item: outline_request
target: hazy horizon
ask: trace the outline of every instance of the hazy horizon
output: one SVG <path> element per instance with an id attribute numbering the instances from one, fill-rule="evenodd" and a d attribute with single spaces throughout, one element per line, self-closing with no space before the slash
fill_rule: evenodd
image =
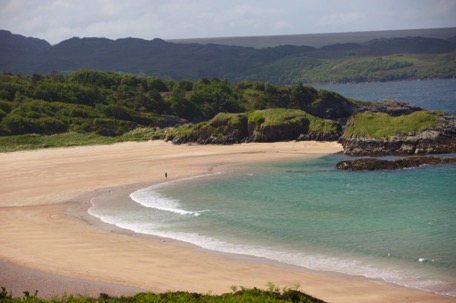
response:
<path id="1" fill-rule="evenodd" d="M 374 31 L 343 32 L 327 33 L 294 34 L 286 35 L 271 35 L 249 36 L 215 37 L 190 38 L 180 39 L 165 39 L 158 37 L 152 39 L 161 39 L 168 42 L 177 43 L 188 43 L 211 44 L 230 45 L 259 48 L 272 47 L 283 45 L 290 45 L 320 47 L 332 44 L 345 43 L 361 43 L 376 39 L 384 39 L 402 37 L 410 37 L 417 36 L 428 38 L 448 39 L 456 36 L 456 27 L 451 27 L 447 28 L 435 28 L 413 29 L 384 30 Z M 107 37 L 79 37 L 73 36 L 65 39 L 56 44 L 50 44 L 55 45 L 73 38 L 96 38 L 114 40 L 131 38 L 135 39 L 150 40 L 137 37 L 130 36 L 128 37 L 120 37 L 116 39 L 111 39 Z M 26 36 L 21 33 L 17 33 L 7 29 L 0 29 L 1 30 L 9 31 L 15 35 Z M 35 38 L 48 41 L 40 37 L 25 36 L 29 38 Z"/>
<path id="2" fill-rule="evenodd" d="M 411 29 L 384 30 L 372 31 L 341 32 L 281 35 L 246 36 L 228 37 L 214 37 L 198 38 L 176 39 L 163 39 L 166 41 L 178 43 L 191 43 L 210 44 L 208 43 L 227 45 L 248 46 L 260 48 L 267 47 L 271 47 L 288 44 L 292 45 L 320 47 L 325 45 L 350 42 L 355 43 L 360 43 L 375 39 L 406 37 L 418 36 L 428 38 L 448 39 L 456 36 L 456 27 L 450 27 L 448 28 L 433 28 Z"/>
<path id="3" fill-rule="evenodd" d="M 0 0 L 0 27 L 25 36 L 41 38 L 54 45 L 71 37 L 105 37 L 111 39 L 126 37 L 135 37 L 148 40 L 159 38 L 166 40 L 177 39 L 220 37 L 249 37 L 266 36 L 383 31 L 407 29 L 440 28 L 456 27 L 456 0 L 349 0 L 345 1 L 333 0 L 286 0 L 282 1 L 262 0 L 234 0 L 224 1 L 202 0 L 198 1 L 184 0 L 136 0 L 127 2 L 118 0 L 82 0 L 78 1 L 56 0 L 29 1 L 25 0 Z"/>

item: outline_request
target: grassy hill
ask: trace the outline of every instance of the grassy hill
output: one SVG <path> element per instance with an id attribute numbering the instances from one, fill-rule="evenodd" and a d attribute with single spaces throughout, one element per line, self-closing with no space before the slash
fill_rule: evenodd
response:
<path id="1" fill-rule="evenodd" d="M 271 116 L 266 110 L 263 114 L 265 122 L 263 128 L 286 109 L 299 110 L 301 119 L 306 120 L 306 129 L 318 125 L 325 126 L 325 123 L 313 123 L 317 118 L 326 119 L 346 119 L 356 104 L 338 94 L 301 85 L 289 86 L 276 86 L 265 82 L 247 81 L 235 83 L 216 79 L 209 80 L 204 78 L 196 82 L 186 80 L 176 81 L 168 80 L 164 81 L 156 77 L 139 76 L 86 70 L 80 70 L 64 76 L 55 73 L 45 76 L 36 74 L 29 76 L 6 74 L 0 74 L 0 143 L 3 151 L 31 148 L 88 144 L 83 142 L 81 134 L 87 135 L 87 142 L 111 143 L 126 140 L 145 140 L 165 137 L 164 129 L 190 123 L 205 123 L 218 115 L 217 121 L 223 120 L 221 112 L 229 116 L 231 120 L 238 115 L 244 115 L 245 124 L 243 132 L 247 131 L 247 112 L 270 109 L 275 109 Z"/>

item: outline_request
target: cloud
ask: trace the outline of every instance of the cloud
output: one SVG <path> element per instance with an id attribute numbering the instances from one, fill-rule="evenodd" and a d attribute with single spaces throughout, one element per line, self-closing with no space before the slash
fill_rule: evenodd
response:
<path id="1" fill-rule="evenodd" d="M 227 10 L 226 17 L 233 19 L 241 19 L 262 17 L 268 18 L 272 16 L 279 16 L 282 12 L 280 9 L 276 8 L 258 6 L 254 6 L 250 4 L 240 4 L 242 5 L 237 5 Z"/>
<path id="2" fill-rule="evenodd" d="M 264 2 L 255 5 L 242 3 L 228 8 L 227 10 L 220 15 L 215 24 L 221 32 L 224 31 L 226 36 L 242 36 L 265 35 L 277 34 L 283 32 L 284 29 L 288 29 L 291 25 L 287 20 L 287 12 L 281 7 L 269 6 Z"/>
<path id="3" fill-rule="evenodd" d="M 76 1 L 60 0 L 42 0 L 38 1 L 16 0 L 0 0 L 0 4 L 3 8 L 0 12 L 0 28 L 10 29 L 17 33 L 43 38 L 52 43 L 56 43 L 74 36 L 105 36 L 112 39 L 128 36 L 142 37 L 149 39 L 157 37 L 164 38 L 186 38 L 197 37 L 271 34 L 277 34 L 290 27 L 285 11 L 273 1 L 242 1 L 238 0 L 226 1 L 203 0 L 199 1 L 181 0 L 168 0 L 164 1 L 152 0 L 117 1 L 113 0 L 80 0 Z"/>
<path id="4" fill-rule="evenodd" d="M 166 39 L 180 38 L 269 35 L 373 30 L 449 26 L 456 26 L 456 0 L 384 0 L 380 1 L 348 0 L 344 1 L 336 0 L 287 0 L 283 1 L 267 0 L 228 0 L 224 1 L 212 0 L 85 0 L 0 0 L 0 28 L 10 30 L 15 33 L 42 38 L 54 44 L 74 36 L 85 37 L 91 36 L 112 38 L 135 37 L 150 39 L 157 37 Z"/>
<path id="5" fill-rule="evenodd" d="M 326 27 L 328 26 L 333 27 L 350 25 L 363 23 L 366 19 L 366 15 L 363 13 L 356 11 L 357 12 L 339 13 L 335 13 L 327 15 L 325 15 L 319 18 L 319 22 L 317 23 L 321 26 L 325 26 Z"/>
<path id="6" fill-rule="evenodd" d="M 57 0 L 52 3 L 53 6 L 62 7 L 68 8 L 71 5 L 70 2 L 63 0 Z"/>
<path id="7" fill-rule="evenodd" d="M 452 17 L 456 18 L 456 1 L 452 0 L 440 0 L 435 2 L 435 12 L 438 14 L 448 14 L 448 13 L 452 15 Z"/>

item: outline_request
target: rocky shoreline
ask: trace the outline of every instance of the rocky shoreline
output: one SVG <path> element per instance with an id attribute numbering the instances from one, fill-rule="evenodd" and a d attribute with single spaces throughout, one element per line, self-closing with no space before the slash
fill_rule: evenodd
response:
<path id="1" fill-rule="evenodd" d="M 376 157 L 392 155 L 418 155 L 456 153 L 456 117 L 442 112 L 429 111 L 404 103 L 393 101 L 385 101 L 370 106 L 363 104 L 356 104 L 345 102 L 329 105 L 330 111 L 322 112 L 319 107 L 312 108 L 311 112 L 281 108 L 256 111 L 242 114 L 219 114 L 210 121 L 195 125 L 187 125 L 178 132 L 170 132 L 165 135 L 165 141 L 170 141 L 176 144 L 192 143 L 205 144 L 230 144 L 254 142 L 305 141 L 337 141 L 342 144 L 345 154 L 351 156 L 367 156 Z M 378 135 L 379 130 L 383 135 Z"/>
<path id="2" fill-rule="evenodd" d="M 437 118 L 441 121 L 438 126 L 433 128 L 427 128 L 418 133 L 414 132 L 406 134 L 398 135 L 391 137 L 377 138 L 357 136 L 344 137 L 340 137 L 339 141 L 343 146 L 345 154 L 352 156 L 374 156 L 397 155 L 406 155 L 433 154 L 452 153 L 456 153 L 456 117 L 449 115 L 442 115 Z"/>

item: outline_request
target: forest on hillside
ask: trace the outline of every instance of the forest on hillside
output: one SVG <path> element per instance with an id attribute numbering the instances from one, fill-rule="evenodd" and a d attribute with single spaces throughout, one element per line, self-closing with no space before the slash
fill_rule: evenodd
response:
<path id="1" fill-rule="evenodd" d="M 350 103 L 347 99 L 335 93 L 300 84 L 291 86 L 279 86 L 257 81 L 246 81 L 235 83 L 217 79 L 204 79 L 194 82 L 186 80 L 177 81 L 169 80 L 164 81 L 156 77 L 152 77 L 84 70 L 80 70 L 66 75 L 52 73 L 48 75 L 35 74 L 28 76 L 5 74 L 0 75 L 0 136 L 6 136 L 28 134 L 41 134 L 46 135 L 69 132 L 86 133 L 95 133 L 105 136 L 118 136 L 139 127 L 154 127 L 161 128 L 183 124 L 189 122 L 195 123 L 209 120 L 221 112 L 230 113 L 238 113 L 270 108 L 282 108 L 299 109 L 324 118 L 335 118 L 328 115 L 325 105 L 332 102 L 337 104 Z"/>
<path id="2" fill-rule="evenodd" d="M 227 45 L 188 43 L 172 43 L 160 39 L 146 40 L 134 38 L 126 38 L 114 40 L 103 38 L 71 38 L 53 46 L 43 40 L 17 35 L 0 29 L 0 72 L 20 73 L 25 75 L 40 74 L 48 74 L 54 71 L 65 74 L 82 69 L 128 73 L 139 75 L 156 76 L 162 79 L 197 81 L 202 78 L 217 78 L 237 82 L 250 80 L 289 85 L 302 83 L 388 81 L 408 79 L 449 78 L 456 77 L 456 42 L 452 39 L 445 39 L 414 37 L 401 37 L 389 39 L 377 39 L 361 43 L 338 43 L 319 47 L 290 45 L 283 45 L 258 49 L 251 47 Z"/>

